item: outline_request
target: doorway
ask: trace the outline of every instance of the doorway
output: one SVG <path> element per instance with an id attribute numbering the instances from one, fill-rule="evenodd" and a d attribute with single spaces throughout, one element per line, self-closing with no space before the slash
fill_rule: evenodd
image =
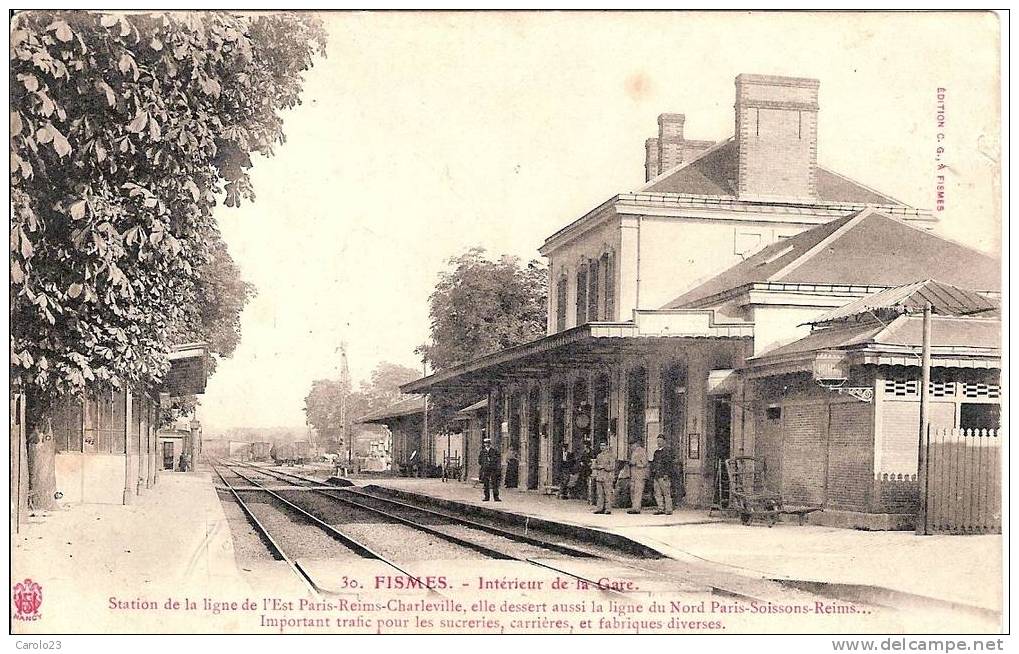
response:
<path id="1" fill-rule="evenodd" d="M 514 393 L 509 397 L 508 436 L 509 441 L 506 456 L 505 488 L 517 488 L 519 481 L 519 457 L 521 433 L 521 393 Z"/>
<path id="2" fill-rule="evenodd" d="M 599 451 L 599 443 L 608 441 L 609 419 L 609 411 L 611 383 L 608 375 L 603 373 L 597 376 L 594 381 L 594 395 L 592 451 L 596 453 Z"/>
<path id="3" fill-rule="evenodd" d="M 173 441 L 163 441 L 163 470 L 174 471 L 174 445 Z"/>
<path id="4" fill-rule="evenodd" d="M 628 372 L 626 385 L 627 395 L 626 415 L 627 423 L 627 442 L 638 441 L 645 445 L 646 393 L 647 375 L 645 367 L 638 367 Z"/>
<path id="5" fill-rule="evenodd" d="M 551 479 L 554 483 L 558 483 L 560 478 L 563 459 L 565 453 L 566 421 L 566 384 L 556 384 L 552 390 L 553 417 L 552 424 L 552 470 Z"/>
<path id="6" fill-rule="evenodd" d="M 574 407 L 573 420 L 573 430 L 568 449 L 578 456 L 581 451 L 583 442 L 589 438 L 591 431 L 591 409 L 588 399 L 588 380 L 584 377 L 579 377 L 573 384 L 573 403 Z"/>
<path id="7" fill-rule="evenodd" d="M 728 497 L 728 479 L 726 474 L 724 461 L 731 457 L 731 424 L 732 410 L 729 396 L 720 396 L 710 401 L 709 416 L 711 420 L 710 431 L 709 451 L 707 455 L 707 462 L 712 473 L 713 500 L 716 504 Z"/>

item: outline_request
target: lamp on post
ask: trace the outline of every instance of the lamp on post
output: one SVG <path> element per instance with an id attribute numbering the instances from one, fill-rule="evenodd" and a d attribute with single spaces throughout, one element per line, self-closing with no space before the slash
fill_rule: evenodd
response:
<path id="1" fill-rule="evenodd" d="M 188 451 L 191 466 L 194 466 L 201 451 L 201 422 L 195 417 L 189 422 L 190 432 L 190 441 Z"/>

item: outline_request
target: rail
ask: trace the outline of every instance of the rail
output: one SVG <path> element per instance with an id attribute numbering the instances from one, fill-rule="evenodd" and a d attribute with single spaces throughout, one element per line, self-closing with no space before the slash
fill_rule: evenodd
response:
<path id="1" fill-rule="evenodd" d="M 378 508 L 368 506 L 345 497 L 337 496 L 336 493 L 354 493 L 390 504 L 408 508 L 454 523 L 480 529 L 489 533 L 542 548 L 582 558 L 601 558 L 589 552 L 513 532 L 463 518 L 393 500 L 372 495 L 359 491 L 351 491 L 349 486 L 338 488 L 333 492 L 305 486 L 309 490 L 345 504 L 353 506 L 431 534 L 448 541 L 483 553 L 490 552 L 489 557 L 506 560 L 514 560 L 558 573 L 582 581 L 603 593 L 615 596 L 626 596 L 623 592 L 604 587 L 596 581 L 566 569 L 558 567 L 548 562 L 519 557 L 446 533 Z M 261 467 L 242 462 L 233 465 L 252 468 L 263 474 L 281 479 L 287 477 L 298 479 L 304 483 L 315 486 L 320 485 L 320 481 L 293 474 Z"/>

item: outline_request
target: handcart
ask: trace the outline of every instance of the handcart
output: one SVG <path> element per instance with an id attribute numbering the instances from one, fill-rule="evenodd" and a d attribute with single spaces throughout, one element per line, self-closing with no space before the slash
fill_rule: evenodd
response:
<path id="1" fill-rule="evenodd" d="M 728 507 L 738 514 L 743 524 L 749 525 L 755 517 L 768 521 L 769 528 L 777 523 L 782 515 L 797 515 L 800 526 L 806 523 L 806 515 L 823 509 L 818 506 L 787 508 L 780 493 L 768 489 L 764 483 L 766 466 L 763 460 L 748 456 L 739 456 L 725 461 L 728 482 L 729 498 Z"/>

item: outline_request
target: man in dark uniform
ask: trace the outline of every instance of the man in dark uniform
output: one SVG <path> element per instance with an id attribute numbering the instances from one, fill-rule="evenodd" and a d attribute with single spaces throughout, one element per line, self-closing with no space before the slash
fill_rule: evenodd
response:
<path id="1" fill-rule="evenodd" d="M 575 485 L 577 472 L 577 459 L 571 448 L 564 451 L 560 471 L 560 499 L 569 499 L 572 487 L 571 482 Z"/>
<path id="2" fill-rule="evenodd" d="M 591 478 L 593 462 L 595 456 L 592 450 L 590 442 L 585 440 L 582 447 L 579 464 L 579 473 L 578 488 L 582 498 L 586 500 L 591 504 L 595 504 L 595 500 L 593 496 L 593 486 L 591 482 Z"/>
<path id="3" fill-rule="evenodd" d="M 500 470 L 501 466 L 500 455 L 498 451 L 491 445 L 491 439 L 485 438 L 483 441 L 483 447 L 479 455 L 480 477 L 484 487 L 484 494 L 483 501 L 489 501 L 490 496 L 497 502 L 501 501 L 499 497 Z"/>
<path id="4" fill-rule="evenodd" d="M 657 438 L 658 446 L 653 455 L 650 467 L 657 510 L 655 514 L 671 515 L 673 512 L 672 481 L 674 458 L 672 451 L 667 444 L 667 440 L 663 435 Z"/>

